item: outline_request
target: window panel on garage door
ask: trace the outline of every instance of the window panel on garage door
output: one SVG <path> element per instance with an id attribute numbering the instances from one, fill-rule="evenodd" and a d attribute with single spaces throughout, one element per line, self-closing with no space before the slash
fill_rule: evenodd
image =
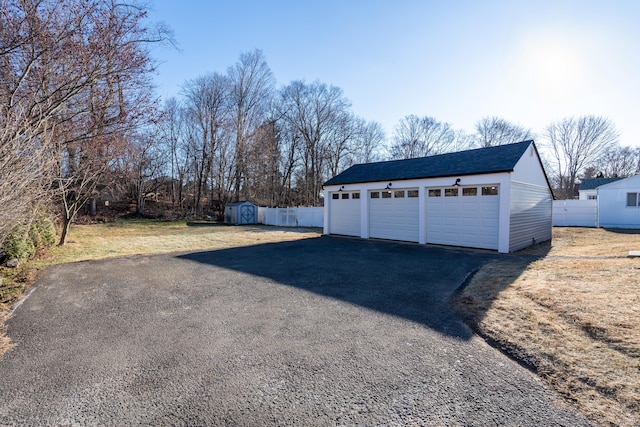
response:
<path id="1" fill-rule="evenodd" d="M 462 187 L 460 192 L 458 188 L 428 189 L 427 206 L 426 213 L 427 243 L 441 244 L 492 249 L 497 249 L 498 240 L 499 199 L 496 186 L 489 187 Z"/>
<path id="2" fill-rule="evenodd" d="M 360 225 L 361 221 L 360 196 L 360 192 L 342 192 L 333 192 L 330 202 L 329 233 L 359 237 L 361 234 Z"/>
<path id="3" fill-rule="evenodd" d="M 419 223 L 418 214 L 419 201 L 418 194 L 416 189 L 396 189 L 394 190 L 387 190 L 371 191 L 369 195 L 369 227 L 370 237 L 375 238 L 417 242 L 418 240 L 418 227 Z"/>

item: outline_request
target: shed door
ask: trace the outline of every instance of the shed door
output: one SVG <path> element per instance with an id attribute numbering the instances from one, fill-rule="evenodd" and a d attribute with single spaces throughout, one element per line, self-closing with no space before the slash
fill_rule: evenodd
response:
<path id="1" fill-rule="evenodd" d="M 330 194 L 329 230 L 329 234 L 335 234 L 361 237 L 361 231 L 360 226 L 361 220 L 360 215 L 360 192 L 351 192 L 342 191 L 338 192 L 334 192 Z"/>
<path id="2" fill-rule="evenodd" d="M 255 212 L 256 210 L 254 205 L 246 204 L 240 206 L 240 224 L 254 224 L 257 222 L 255 216 Z"/>
<path id="3" fill-rule="evenodd" d="M 369 226 L 370 237 L 395 240 L 417 242 L 419 241 L 419 201 L 417 189 L 395 189 L 391 190 L 370 191 L 368 200 L 369 202 Z"/>
<path id="4" fill-rule="evenodd" d="M 499 187 L 495 185 L 486 186 L 451 188 L 429 188 L 426 192 L 426 215 L 427 243 L 490 249 L 498 250 L 499 208 Z"/>

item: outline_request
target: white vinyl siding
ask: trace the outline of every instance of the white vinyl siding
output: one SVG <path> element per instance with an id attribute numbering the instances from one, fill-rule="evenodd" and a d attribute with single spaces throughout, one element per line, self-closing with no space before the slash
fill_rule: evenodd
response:
<path id="1" fill-rule="evenodd" d="M 377 198 L 373 197 L 369 197 L 369 237 L 404 241 L 418 242 L 419 232 L 419 217 L 418 212 L 419 202 L 419 198 L 415 197 L 408 197 L 408 191 L 405 189 L 387 191 L 387 190 L 375 191 L 380 193 L 381 197 Z"/>
<path id="2" fill-rule="evenodd" d="M 515 251 L 531 245 L 531 244 L 543 242 L 551 239 L 552 235 L 552 197 L 549 188 L 523 183 L 511 182 L 510 209 L 510 217 L 509 252 Z"/>
<path id="3" fill-rule="evenodd" d="M 640 229 L 640 175 L 627 178 L 602 186 L 598 187 L 598 212 L 599 226 L 605 228 L 633 228 Z"/>

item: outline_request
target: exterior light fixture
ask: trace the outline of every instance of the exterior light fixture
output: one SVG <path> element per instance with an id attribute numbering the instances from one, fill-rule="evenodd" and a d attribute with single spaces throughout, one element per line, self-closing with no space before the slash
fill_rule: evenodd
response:
<path id="1" fill-rule="evenodd" d="M 385 188 L 385 190 L 390 190 L 390 189 L 392 185 L 392 183 L 388 183 L 388 184 Z"/>
<path id="2" fill-rule="evenodd" d="M 338 191 L 341 192 L 343 191 L 344 187 L 344 185 L 342 185 Z"/>
<path id="3" fill-rule="evenodd" d="M 460 183 L 461 179 L 459 178 L 457 178 L 453 186 L 455 187 L 459 187 L 460 185 Z"/>

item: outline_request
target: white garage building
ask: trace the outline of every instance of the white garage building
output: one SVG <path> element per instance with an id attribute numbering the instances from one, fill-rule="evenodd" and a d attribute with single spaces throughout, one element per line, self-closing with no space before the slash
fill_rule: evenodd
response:
<path id="1" fill-rule="evenodd" d="M 490 249 L 505 253 L 515 251 L 539 242 L 550 240 L 552 236 L 552 192 L 534 142 L 525 141 L 519 143 L 464 151 L 420 158 L 354 165 L 325 183 L 324 233 L 361 237 Z"/>

